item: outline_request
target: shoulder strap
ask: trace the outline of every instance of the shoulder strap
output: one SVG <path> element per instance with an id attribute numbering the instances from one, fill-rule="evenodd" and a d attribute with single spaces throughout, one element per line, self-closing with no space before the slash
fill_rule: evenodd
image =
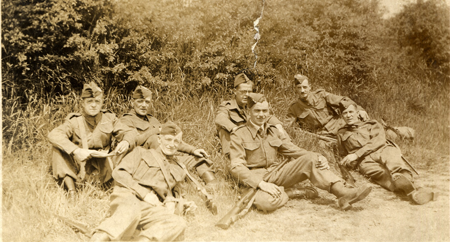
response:
<path id="1" fill-rule="evenodd" d="M 85 122 L 84 117 L 82 116 L 80 117 L 77 118 L 77 119 L 80 131 L 81 138 L 82 144 L 83 149 L 89 149 L 86 135 Z"/>

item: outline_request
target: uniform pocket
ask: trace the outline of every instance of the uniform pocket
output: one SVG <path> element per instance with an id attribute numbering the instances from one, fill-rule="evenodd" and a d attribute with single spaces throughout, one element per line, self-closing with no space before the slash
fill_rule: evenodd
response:
<path id="1" fill-rule="evenodd" d="M 277 147 L 281 146 L 282 142 L 282 141 L 278 139 L 276 139 L 268 141 L 271 146 L 273 147 Z"/>
<path id="2" fill-rule="evenodd" d="M 113 125 L 112 122 L 108 122 L 104 123 L 100 123 L 99 126 L 99 130 L 104 133 L 108 134 L 112 133 L 113 129 Z"/>
<path id="3" fill-rule="evenodd" d="M 243 146 L 246 150 L 253 151 L 260 147 L 260 142 L 243 142 Z"/>

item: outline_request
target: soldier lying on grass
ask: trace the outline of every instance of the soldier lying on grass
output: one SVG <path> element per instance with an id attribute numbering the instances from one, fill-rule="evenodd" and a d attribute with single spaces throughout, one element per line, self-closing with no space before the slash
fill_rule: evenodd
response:
<path id="1" fill-rule="evenodd" d="M 347 210 L 351 208 L 353 204 L 365 198 L 371 192 L 371 187 L 365 186 L 358 189 L 345 184 L 343 180 L 329 170 L 327 159 L 320 154 L 302 149 L 295 145 L 287 138 L 281 135 L 279 130 L 273 125 L 266 122 L 269 115 L 269 104 L 262 94 L 250 93 L 248 97 L 247 107 L 249 111 L 250 119 L 246 124 L 239 127 L 230 135 L 231 143 L 230 157 L 231 161 L 231 175 L 244 185 L 258 190 L 255 196 L 254 203 L 258 209 L 268 212 L 278 209 L 288 201 L 290 190 L 285 190 L 304 180 L 309 179 L 314 186 L 332 193 L 338 198 L 338 204 L 342 209 Z M 277 160 L 277 153 L 293 159 L 282 162 Z"/>
<path id="2" fill-rule="evenodd" d="M 112 141 L 112 137 L 115 136 L 122 141 L 116 146 L 116 153 L 119 154 L 123 153 L 135 142 L 132 130 L 117 119 L 116 115 L 106 110 L 101 110 L 103 103 L 103 95 L 102 91 L 95 83 L 91 82 L 90 84 L 85 84 L 81 96 L 82 113 L 72 113 L 68 115 L 65 122 L 51 131 L 48 135 L 49 140 L 53 146 L 52 153 L 52 168 L 54 178 L 63 182 L 68 191 L 70 201 L 75 198 L 75 180 L 85 180 L 86 176 L 97 181 L 102 184 L 110 180 L 113 167 L 109 157 L 105 157 L 109 151 Z"/>
<path id="3" fill-rule="evenodd" d="M 195 209 L 195 203 L 185 201 L 179 194 L 177 184 L 185 179 L 186 173 L 178 164 L 174 155 L 182 142 L 182 131 L 173 123 L 169 122 L 161 126 L 161 131 L 157 138 L 160 144 L 156 149 L 146 149 L 142 147 L 138 147 L 125 156 L 113 173 L 115 184 L 111 197 L 110 216 L 97 227 L 90 241 L 102 241 L 117 240 L 124 241 L 131 240 L 136 229 L 140 230 L 137 241 L 172 241 L 176 239 L 183 239 L 186 226 L 185 220 L 179 215 Z"/>
<path id="4" fill-rule="evenodd" d="M 429 202 L 434 199 L 436 194 L 430 190 L 423 188 L 417 188 L 413 181 L 413 175 L 411 170 L 403 160 L 400 149 L 393 142 L 389 142 L 385 137 L 385 132 L 382 125 L 375 120 L 361 121 L 358 118 L 356 106 L 350 102 L 340 102 L 340 108 L 342 112 L 342 116 L 346 123 L 346 125 L 338 131 L 338 145 L 340 153 L 344 157 L 341 164 L 353 168 L 358 168 L 359 172 L 370 179 L 372 182 L 376 183 L 390 191 L 405 193 L 411 200 L 417 204 L 424 204 Z"/>
<path id="5" fill-rule="evenodd" d="M 120 121 L 137 132 L 136 141 L 136 145 L 149 149 L 151 148 L 156 149 L 159 145 L 156 134 L 158 134 L 162 124 L 154 117 L 148 113 L 148 109 L 152 101 L 152 94 L 150 90 L 139 85 L 132 94 L 132 109 L 121 117 Z M 184 142 L 182 142 L 178 147 L 178 151 L 179 151 L 192 155 L 190 156 L 179 156 L 178 159 L 187 166 L 188 169 L 195 169 L 200 177 L 204 180 L 207 186 L 213 187 L 217 184 L 217 180 L 210 166 L 212 165 L 210 160 L 208 159 L 208 155 L 204 149 L 198 149 Z M 120 161 L 121 157 L 116 158 L 118 164 Z"/>
<path id="6" fill-rule="evenodd" d="M 235 92 L 235 99 L 230 100 L 222 102 L 219 107 L 216 115 L 215 122 L 220 141 L 222 148 L 222 153 L 227 156 L 229 155 L 230 147 L 230 133 L 235 130 L 241 125 L 245 124 L 248 120 L 247 114 L 245 113 L 244 109 L 247 103 L 248 94 L 253 92 L 253 83 L 243 72 L 235 77 L 234 84 Z M 273 124 L 279 129 L 282 134 L 287 135 L 282 126 L 280 121 L 274 116 L 271 116 L 267 123 Z"/>

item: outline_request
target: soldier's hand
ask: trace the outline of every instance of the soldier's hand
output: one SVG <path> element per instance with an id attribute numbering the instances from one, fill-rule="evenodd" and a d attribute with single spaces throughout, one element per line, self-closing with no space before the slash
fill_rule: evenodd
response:
<path id="1" fill-rule="evenodd" d="M 318 164 L 316 164 L 316 168 L 321 169 L 319 170 L 323 170 L 327 169 L 328 170 L 330 168 L 327 160 L 324 156 L 320 155 L 319 154 L 318 160 Z"/>
<path id="2" fill-rule="evenodd" d="M 169 211 L 172 215 L 173 214 L 175 213 L 176 204 L 176 201 L 169 201 L 171 202 L 166 202 L 164 205 Z"/>
<path id="3" fill-rule="evenodd" d="M 369 120 L 369 116 L 367 112 L 363 110 L 359 110 L 361 111 L 358 111 L 358 116 L 361 121 L 365 121 Z"/>
<path id="4" fill-rule="evenodd" d="M 122 154 L 122 153 L 127 151 L 128 150 L 130 146 L 128 142 L 126 141 L 122 141 L 117 145 L 116 149 L 116 153 L 118 154 Z"/>
<path id="5" fill-rule="evenodd" d="M 359 157 L 355 154 L 350 154 L 348 155 L 342 159 L 341 164 L 341 165 L 346 166 L 352 167 L 353 166 L 352 162 L 356 161 L 358 158 Z"/>
<path id="6" fill-rule="evenodd" d="M 195 156 L 208 158 L 209 156 L 205 150 L 203 149 L 196 149 L 193 153 Z"/>
<path id="7" fill-rule="evenodd" d="M 282 191 L 283 192 L 281 188 L 275 184 L 263 181 L 261 181 L 258 186 L 260 189 L 268 193 L 274 197 L 274 198 L 278 198 L 282 195 Z"/>
<path id="8" fill-rule="evenodd" d="M 78 162 L 82 162 L 85 161 L 91 157 L 91 153 L 92 151 L 87 149 L 77 148 L 77 149 L 73 151 L 73 155 L 74 159 Z"/>
<path id="9" fill-rule="evenodd" d="M 159 200 L 156 194 L 152 193 L 148 193 L 144 198 L 144 201 L 154 206 L 162 206 L 162 204 Z"/>
<path id="10" fill-rule="evenodd" d="M 187 202 L 183 203 L 183 214 L 186 214 L 190 212 L 194 212 L 197 208 L 197 204 L 196 206 L 195 202 L 191 201 L 185 201 Z"/>

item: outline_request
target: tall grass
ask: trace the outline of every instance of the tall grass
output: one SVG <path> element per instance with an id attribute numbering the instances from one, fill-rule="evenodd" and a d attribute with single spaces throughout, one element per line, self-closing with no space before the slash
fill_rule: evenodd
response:
<path id="1" fill-rule="evenodd" d="M 78 220 L 93 228 L 98 225 L 107 214 L 110 190 L 104 190 L 89 183 L 82 186 L 78 194 L 78 203 L 69 204 L 63 191 L 52 178 L 49 171 L 51 147 L 46 138 L 47 133 L 62 122 L 68 113 L 78 111 L 78 100 L 73 93 L 69 95 L 43 100 L 34 99 L 25 107 L 19 108 L 14 100 L 5 100 L 3 108 L 3 138 L 9 142 L 3 143 L 3 207 L 3 241 L 84 241 L 89 238 L 76 233 L 56 219 L 55 214 Z M 431 167 L 449 169 L 441 160 L 448 160 L 449 155 L 448 88 L 439 89 L 416 81 L 391 85 L 389 89 L 383 88 L 376 89 L 361 103 L 366 103 L 366 109 L 371 116 L 378 119 L 385 116 L 392 126 L 410 126 L 416 130 L 416 141 L 412 143 L 400 142 L 403 151 L 413 164 L 421 168 Z M 203 148 L 211 155 L 219 180 L 223 181 L 221 189 L 217 193 L 219 207 L 225 210 L 230 208 L 237 196 L 236 190 L 230 188 L 236 186 L 228 176 L 227 169 L 227 160 L 219 152 L 219 143 L 214 122 L 216 109 L 221 101 L 231 98 L 230 91 L 221 90 L 216 92 L 210 91 L 201 94 L 187 95 L 177 89 L 169 89 L 162 93 L 154 93 L 151 113 L 162 122 L 172 120 L 178 123 L 184 131 L 184 138 L 187 143 Z M 283 118 L 290 103 L 296 98 L 296 94 L 288 77 L 281 77 L 276 82 L 259 85 L 258 90 L 266 94 L 271 104 L 273 113 L 278 117 Z M 215 221 L 203 204 L 202 200 L 191 185 L 187 185 L 187 197 L 195 201 L 199 207 L 196 216 L 187 217 L 189 222 L 198 226 L 199 234 L 204 234 L 198 224 L 204 218 Z M 118 95 L 112 89 L 105 94 L 105 107 L 119 115 L 129 110 L 129 97 Z M 326 151 L 318 145 L 318 141 L 294 132 L 288 127 L 292 139 L 301 147 L 322 153 Z M 418 106 L 410 104 L 414 98 L 419 98 L 421 102 Z M 343 91 L 342 95 L 351 95 Z"/>

